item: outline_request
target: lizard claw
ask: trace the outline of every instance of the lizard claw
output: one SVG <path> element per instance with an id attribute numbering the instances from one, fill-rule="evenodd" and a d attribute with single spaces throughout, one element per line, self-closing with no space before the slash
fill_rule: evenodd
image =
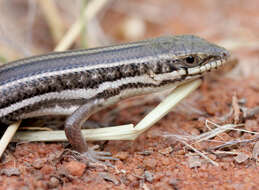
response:
<path id="1" fill-rule="evenodd" d="M 85 157 L 91 162 L 101 162 L 105 160 L 119 160 L 116 158 L 114 158 L 110 155 L 112 155 L 110 152 L 98 151 L 95 150 L 100 147 L 97 145 L 94 146 L 89 148 L 88 151 L 82 154 L 84 158 Z"/>

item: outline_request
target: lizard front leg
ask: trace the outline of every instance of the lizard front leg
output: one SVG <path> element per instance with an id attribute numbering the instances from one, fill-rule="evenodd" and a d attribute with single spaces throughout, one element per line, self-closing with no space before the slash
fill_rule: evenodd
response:
<path id="1" fill-rule="evenodd" d="M 81 130 L 81 128 L 85 121 L 94 113 L 100 110 L 104 107 L 104 104 L 105 100 L 103 99 L 98 99 L 91 101 L 79 107 L 72 115 L 68 117 L 65 123 L 65 132 L 69 142 L 73 147 L 75 150 L 81 153 L 88 158 L 91 162 L 96 162 L 100 160 L 116 160 L 113 158 L 109 156 L 112 155 L 108 152 L 103 152 L 95 151 L 96 147 L 96 146 L 89 148 L 86 141 L 83 137 Z"/>

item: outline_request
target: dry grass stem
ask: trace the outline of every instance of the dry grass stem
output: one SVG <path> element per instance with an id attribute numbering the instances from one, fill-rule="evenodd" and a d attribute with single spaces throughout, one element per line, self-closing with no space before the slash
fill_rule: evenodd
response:
<path id="1" fill-rule="evenodd" d="M 216 150 L 218 151 L 211 151 L 213 154 L 218 155 L 223 155 L 221 154 L 228 155 L 238 155 L 239 153 L 240 152 L 226 151 Z"/>
<path id="2" fill-rule="evenodd" d="M 51 32 L 53 39 L 56 43 L 60 41 L 62 39 L 63 35 L 65 32 L 65 27 L 61 17 L 54 1 L 50 0 L 39 0 L 38 2 L 43 13 L 45 17 L 47 23 Z"/>
<path id="3" fill-rule="evenodd" d="M 81 16 L 82 28 L 80 40 L 81 48 L 85 48 L 85 50 L 88 46 L 87 38 L 88 34 L 87 29 L 87 19 L 88 18 L 84 17 L 84 12 L 87 6 L 88 0 L 81 0 Z"/>
<path id="4" fill-rule="evenodd" d="M 219 166 L 220 165 L 216 162 L 212 160 L 203 153 L 198 150 L 187 143 L 188 142 L 182 141 L 180 139 L 179 143 L 180 142 L 186 146 L 191 149 L 199 155 L 210 162 L 211 164 L 215 166 Z"/>
<path id="5" fill-rule="evenodd" d="M 179 102 L 193 91 L 200 86 L 201 82 L 201 80 L 199 79 L 183 85 L 182 85 L 174 90 L 173 93 L 172 93 L 168 96 L 154 109 L 138 123 L 135 127 L 138 130 L 144 131 L 151 127 L 151 126 L 159 120 L 165 115 Z"/>
<path id="6" fill-rule="evenodd" d="M 100 0 L 96 1 L 91 1 L 85 9 L 84 11 L 83 18 L 80 17 L 71 27 L 57 46 L 56 45 L 55 51 L 63 51 L 68 49 L 79 35 L 83 28 L 83 25 L 82 20 L 87 20 L 89 23 L 89 19 L 90 21 L 108 2 L 108 0 Z"/>
<path id="7" fill-rule="evenodd" d="M 0 141 L 0 158 L 2 155 L 9 143 L 12 139 L 16 132 L 21 122 L 22 121 L 17 121 L 19 122 L 14 123 L 7 128 L 5 132 Z"/>
<path id="8" fill-rule="evenodd" d="M 228 147 L 234 146 L 239 144 L 243 144 L 252 142 L 257 141 L 259 140 L 259 136 L 256 137 L 252 139 L 236 140 L 225 142 L 224 144 L 210 148 L 207 150 L 209 151 L 221 149 Z"/>
<path id="9" fill-rule="evenodd" d="M 228 124 L 221 126 L 217 124 L 207 120 L 207 121 L 205 122 L 210 123 L 217 127 L 218 128 L 216 128 L 211 131 L 207 132 L 195 137 L 195 138 L 192 139 L 196 141 L 196 143 L 206 140 L 207 140 L 211 138 L 219 135 L 219 134 L 229 130 L 232 130 L 233 128 L 242 126 L 245 124 L 240 124 L 236 125 L 232 124 Z"/>
<path id="10" fill-rule="evenodd" d="M 53 129 L 46 127 L 31 126 L 27 127 L 21 127 L 18 129 L 23 130 L 39 131 L 53 131 Z"/>

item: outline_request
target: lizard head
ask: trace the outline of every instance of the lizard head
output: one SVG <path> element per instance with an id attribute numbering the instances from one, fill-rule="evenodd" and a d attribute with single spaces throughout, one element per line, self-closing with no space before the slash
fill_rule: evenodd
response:
<path id="1" fill-rule="evenodd" d="M 177 36 L 173 42 L 173 48 L 169 51 L 172 51 L 174 56 L 172 57 L 178 57 L 174 59 L 173 60 L 178 63 L 176 65 L 181 68 L 185 68 L 187 71 L 189 75 L 200 74 L 206 71 L 217 68 L 224 64 L 228 58 L 229 58 L 230 54 L 226 49 L 215 44 L 209 42 L 199 37 L 192 35 L 185 35 L 183 36 Z"/>
<path id="2" fill-rule="evenodd" d="M 171 73 L 171 77 L 174 76 L 173 78 L 178 78 L 191 79 L 199 77 L 203 74 L 210 70 L 215 69 L 223 65 L 229 57 L 230 53 L 226 49 L 201 38 L 193 35 L 180 35 L 178 36 L 171 36 L 161 37 L 154 40 L 152 47 L 157 51 L 161 61 L 160 68 L 164 68 Z M 165 74 L 163 80 L 167 80 L 170 77 L 168 73 L 167 77 Z M 157 74 L 161 76 L 161 70 Z"/>

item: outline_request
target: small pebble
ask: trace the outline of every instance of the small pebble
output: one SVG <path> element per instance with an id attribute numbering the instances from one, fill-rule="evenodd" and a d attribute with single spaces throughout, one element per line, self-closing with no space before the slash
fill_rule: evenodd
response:
<path id="1" fill-rule="evenodd" d="M 200 167 L 201 165 L 201 160 L 199 156 L 189 156 L 188 161 L 189 168 Z"/>
<path id="2" fill-rule="evenodd" d="M 246 120 L 245 123 L 245 129 L 251 131 L 258 131 L 258 125 L 256 120 Z"/>
<path id="3" fill-rule="evenodd" d="M 80 177 L 81 176 L 82 176 L 85 170 L 86 166 L 85 164 L 77 161 L 71 161 L 65 164 L 65 168 L 71 175 Z"/>
<path id="4" fill-rule="evenodd" d="M 44 175 L 48 175 L 52 173 L 53 171 L 54 173 L 55 168 L 53 166 L 45 164 L 41 169 L 42 174 Z"/>
<path id="5" fill-rule="evenodd" d="M 106 172 L 102 172 L 98 174 L 100 175 L 99 176 L 103 178 L 104 180 L 109 181 L 115 184 L 116 185 L 120 184 L 119 183 L 119 181 L 115 178 L 116 177 Z"/>
<path id="6" fill-rule="evenodd" d="M 54 177 L 51 177 L 48 183 L 48 187 L 50 188 L 54 188 L 58 187 L 59 183 L 60 183 L 58 179 L 57 178 L 53 176 Z"/>
<path id="7" fill-rule="evenodd" d="M 20 174 L 21 174 L 19 169 L 17 168 L 8 168 L 0 170 L 0 174 L 3 175 L 5 175 L 9 177 L 12 176 L 20 176 Z"/>
<path id="8" fill-rule="evenodd" d="M 114 156 L 117 158 L 121 160 L 125 160 L 129 157 L 129 153 L 127 152 L 119 152 Z"/>
<path id="9" fill-rule="evenodd" d="M 169 182 L 169 186 L 170 185 L 175 189 L 177 189 L 177 186 L 176 188 L 178 181 L 178 180 L 174 178 L 171 178 Z"/>
<path id="10" fill-rule="evenodd" d="M 32 164 L 33 167 L 37 169 L 41 169 L 44 165 L 45 164 L 45 160 L 41 159 L 36 159 Z"/>
<path id="11" fill-rule="evenodd" d="M 170 159 L 168 157 L 164 157 L 166 158 L 161 159 L 161 163 L 166 166 L 170 164 Z"/>
<path id="12" fill-rule="evenodd" d="M 137 177 L 133 175 L 132 176 L 131 174 L 127 176 L 127 180 L 131 181 L 129 182 L 133 182 L 137 181 Z"/>
<path id="13" fill-rule="evenodd" d="M 170 145 L 169 147 L 162 149 L 161 148 L 158 152 L 165 155 L 168 154 L 170 154 L 173 150 L 173 149 Z"/>
<path id="14" fill-rule="evenodd" d="M 249 157 L 247 154 L 241 153 L 237 153 L 239 154 L 235 157 L 234 158 L 236 162 L 240 164 L 241 163 L 245 162 Z"/>
<path id="15" fill-rule="evenodd" d="M 154 176 L 151 172 L 147 171 L 144 172 L 144 177 L 146 181 L 151 182 L 153 181 L 154 177 Z"/>
<path id="16" fill-rule="evenodd" d="M 148 169 L 152 169 L 156 167 L 157 163 L 156 159 L 151 158 L 148 158 L 144 159 L 143 163 L 146 168 Z"/>

